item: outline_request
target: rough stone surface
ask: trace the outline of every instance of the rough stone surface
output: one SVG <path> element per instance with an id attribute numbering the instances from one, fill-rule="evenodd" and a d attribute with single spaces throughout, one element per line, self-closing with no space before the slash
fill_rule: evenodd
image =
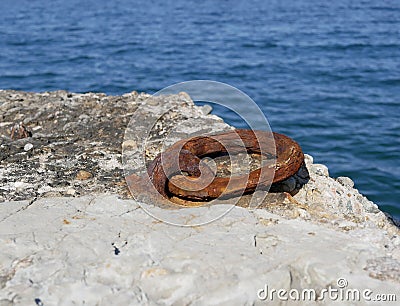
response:
<path id="1" fill-rule="evenodd" d="M 262 305 L 268 302 L 258 300 L 257 292 L 266 285 L 276 289 L 310 289 L 319 290 L 336 285 L 337 278 L 344 278 L 349 282 L 346 288 L 371 289 L 376 294 L 398 294 L 400 286 L 400 232 L 389 217 L 356 190 L 350 178 L 330 178 L 326 165 L 314 164 L 312 156 L 305 155 L 305 164 L 296 175 L 284 182 L 255 209 L 246 209 L 250 195 L 243 196 L 236 207 L 223 217 L 207 225 L 192 227 L 171 226 L 156 220 L 145 213 L 137 201 L 130 199 L 123 177 L 121 151 L 126 150 L 128 158 L 136 158 L 142 136 L 134 133 L 149 120 L 158 119 L 145 151 L 148 161 L 162 150 L 164 135 L 174 126 L 174 133 L 165 144 L 202 132 L 217 132 L 232 128 L 217 117 L 208 114 L 209 109 L 196 107 L 186 94 L 155 98 L 135 92 L 118 97 L 112 97 L 101 94 L 71 94 L 63 91 L 37 94 L 0 90 L 0 244 L 0 305 L 135 305 L 139 304 L 154 305 Z M 178 209 L 167 211 L 185 224 L 189 213 L 191 219 L 200 219 L 227 209 L 225 204 L 208 207 Z M 11 140 L 11 128 L 22 122 L 32 137 Z M 130 117 L 138 109 L 143 120 L 132 130 L 127 127 Z M 295 304 L 363 305 L 367 302 L 303 302 Z M 272 305 L 291 304 L 274 299 Z M 123 139 L 125 129 L 134 136 Z M 155 210 L 166 211 L 156 205 Z"/>
<path id="2" fill-rule="evenodd" d="M 145 99 L 148 95 L 133 92 L 123 96 L 115 97 L 92 93 L 82 94 L 74 94 L 63 91 L 49 92 L 39 94 L 4 90 L 0 90 L 0 200 L 20 200 L 59 195 L 68 195 L 67 191 L 71 188 L 76 189 L 76 196 L 104 191 L 115 192 L 123 192 L 124 186 L 120 164 L 121 145 L 125 128 L 138 103 Z M 12 127 L 21 122 L 31 133 L 31 137 L 14 140 L 10 139 Z M 81 181 L 74 179 L 82 168 L 94 174 L 94 180 Z M 18 182 L 24 183 L 23 187 L 17 188 Z"/>
<path id="3" fill-rule="evenodd" d="M 128 124 L 134 113 L 140 119 L 137 124 L 144 124 L 154 117 L 156 123 L 146 151 L 148 160 L 153 158 L 161 149 L 164 132 L 182 122 L 176 134 L 170 141 L 175 141 L 200 132 L 217 132 L 231 128 L 219 118 L 209 114 L 210 106 L 197 107 L 186 93 L 165 97 L 153 97 L 149 94 L 133 92 L 119 96 L 110 96 L 100 93 L 79 94 L 62 91 L 39 93 L 31 93 L 6 90 L 0 90 L 0 200 L 24 200 L 36 197 L 69 196 L 71 187 L 75 190 L 74 196 L 81 196 L 98 192 L 117 193 L 126 197 L 130 196 L 125 183 L 121 158 L 122 148 L 137 148 L 138 144 L 131 139 L 121 147 Z M 20 139 L 11 139 L 13 126 L 20 126 L 21 121 L 32 136 Z M 89 180 L 76 179 L 82 169 L 93 174 L 93 179 Z M 159 111 L 169 111 L 164 114 Z M 137 130 L 137 125 L 134 130 L 134 134 Z"/>
<path id="4" fill-rule="evenodd" d="M 337 288 L 336 282 L 338 278 L 346 278 L 349 288 L 362 290 L 367 288 L 376 293 L 398 293 L 400 283 L 399 238 L 372 226 L 344 231 L 339 226 L 331 227 L 302 220 L 298 218 L 288 219 L 261 209 L 252 211 L 239 207 L 233 209 L 224 217 L 208 225 L 190 228 L 171 226 L 155 220 L 144 212 L 134 200 L 120 200 L 117 196 L 98 196 L 76 198 L 46 198 L 31 203 L 26 201 L 12 202 L 1 206 L 0 239 L 2 250 L 0 254 L 0 301 L 11 301 L 16 305 L 32 305 L 37 297 L 46 305 L 134 305 L 138 304 L 155 305 L 250 305 L 267 303 L 257 298 L 257 292 L 267 284 L 271 288 L 320 290 L 331 285 Z M 224 204 L 211 207 L 190 208 L 194 219 L 217 210 L 225 210 Z M 341 301 L 341 305 L 355 305 Z M 171 212 L 179 215 L 180 210 Z"/>

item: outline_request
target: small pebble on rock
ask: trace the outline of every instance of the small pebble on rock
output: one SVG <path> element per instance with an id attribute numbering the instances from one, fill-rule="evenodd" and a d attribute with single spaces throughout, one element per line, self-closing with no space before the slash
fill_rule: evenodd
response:
<path id="1" fill-rule="evenodd" d="M 27 151 L 31 150 L 33 148 L 33 144 L 29 143 L 28 143 L 24 146 L 24 150 Z"/>
<path id="2" fill-rule="evenodd" d="M 89 172 L 84 170 L 81 170 L 77 173 L 76 178 L 78 180 L 86 180 L 92 178 L 93 175 Z"/>
<path id="3" fill-rule="evenodd" d="M 72 196 L 76 194 L 76 190 L 72 188 L 70 188 L 66 190 L 66 195 L 72 195 Z"/>

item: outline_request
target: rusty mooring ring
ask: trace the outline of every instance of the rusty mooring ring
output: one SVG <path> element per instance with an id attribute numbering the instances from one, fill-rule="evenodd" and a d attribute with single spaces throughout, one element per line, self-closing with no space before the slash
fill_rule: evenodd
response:
<path id="1" fill-rule="evenodd" d="M 170 194 L 189 200 L 209 200 L 221 197 L 230 197 L 254 191 L 258 187 L 268 187 L 273 183 L 281 182 L 297 172 L 304 161 L 304 155 L 298 143 L 283 134 L 260 131 L 246 130 L 242 129 L 206 136 L 199 136 L 179 141 L 162 153 L 158 154 L 148 167 L 148 172 L 151 182 L 160 194 L 166 197 Z M 247 153 L 264 154 L 271 154 L 271 149 L 274 145 L 275 157 L 273 166 L 269 164 L 252 171 L 247 175 L 228 177 L 213 177 L 212 182 L 204 188 L 192 188 L 201 173 L 207 178 L 215 175 L 209 167 L 202 162 L 200 158 L 205 156 L 229 152 L 229 154 L 242 151 L 244 146 Z M 178 156 L 179 170 L 171 161 Z M 178 175 L 180 171 L 188 172 L 189 178 Z M 229 144 L 229 150 L 225 147 L 222 143 Z M 243 143 L 238 144 L 238 136 Z"/>

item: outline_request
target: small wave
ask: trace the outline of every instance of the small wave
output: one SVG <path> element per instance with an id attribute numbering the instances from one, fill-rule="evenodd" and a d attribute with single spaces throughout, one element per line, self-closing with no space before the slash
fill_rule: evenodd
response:
<path id="1" fill-rule="evenodd" d="M 260 48 L 265 49 L 270 48 L 274 48 L 280 46 L 276 43 L 272 42 L 245 42 L 241 44 L 240 47 L 247 48 Z"/>
<path id="2" fill-rule="evenodd" d="M 321 44 L 300 44 L 298 47 L 304 48 L 319 49 L 323 51 L 335 51 L 356 50 L 370 48 L 375 48 L 390 49 L 388 48 L 400 49 L 400 44 L 398 43 L 368 43 L 359 42 L 355 43 L 335 43 L 331 44 L 327 43 Z"/>
<path id="3" fill-rule="evenodd" d="M 244 70 L 248 70 L 260 68 L 266 67 L 264 63 L 253 63 L 247 62 L 249 63 L 242 63 L 233 65 L 231 68 L 233 70 L 239 71 Z"/>
<path id="4" fill-rule="evenodd" d="M 53 72 L 30 72 L 32 73 L 13 74 L 8 74 L 6 73 L 1 76 L 2 78 L 9 79 L 20 79 L 36 77 L 42 77 L 44 78 L 49 77 L 53 77 L 60 76 L 61 74 Z"/>
<path id="5" fill-rule="evenodd" d="M 373 6 L 369 8 L 372 10 L 379 11 L 386 11 L 393 12 L 400 11 L 400 7 L 393 7 L 383 6 L 381 7 L 377 6 Z"/>
<path id="6" fill-rule="evenodd" d="M 386 79 L 378 81 L 383 85 L 398 86 L 400 86 L 400 78 L 397 78 L 393 79 Z"/>

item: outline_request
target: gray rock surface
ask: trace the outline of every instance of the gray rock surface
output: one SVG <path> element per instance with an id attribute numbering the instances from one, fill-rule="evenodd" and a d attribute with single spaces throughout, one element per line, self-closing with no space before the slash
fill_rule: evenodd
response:
<path id="1" fill-rule="evenodd" d="M 318 293 L 325 288 L 339 288 L 338 279 L 344 278 L 347 284 L 343 289 L 372 290 L 371 299 L 378 294 L 395 294 L 398 302 L 400 285 L 400 230 L 378 207 L 353 188 L 354 183 L 348 178 L 330 178 L 327 166 L 313 163 L 313 158 L 306 154 L 306 166 L 281 186 L 289 191 L 270 193 L 257 209 L 248 209 L 248 196 L 242 197 L 237 206 L 221 218 L 206 225 L 193 227 L 172 226 L 153 219 L 140 206 L 140 202 L 130 199 L 123 179 L 121 157 L 122 148 L 133 154 L 140 144 L 133 138 L 122 138 L 130 117 L 139 108 L 144 119 L 158 117 L 160 109 L 169 110 L 158 120 L 146 151 L 147 158 L 152 159 L 162 148 L 163 133 L 178 125 L 170 142 L 201 132 L 220 131 L 231 128 L 219 118 L 209 114 L 209 109 L 196 107 L 186 94 L 151 99 L 149 95 L 133 93 L 118 97 L 110 97 L 103 94 L 75 94 L 60 92 L 37 94 L 0 90 L 0 110 L 3 118 L 0 124 L 0 244 L 0 305 L 170 305 L 262 305 L 267 303 L 273 305 L 364 305 L 378 302 L 352 301 L 281 301 L 277 297 L 272 301 L 258 299 L 266 285 L 271 289 L 299 290 L 312 289 Z M 184 224 L 226 211 L 226 204 L 207 207 L 168 210 L 155 206 L 154 210 L 172 215 Z M 32 137 L 14 140 L 10 139 L 12 127 L 21 122 L 32 132 Z"/>
<path id="2" fill-rule="evenodd" d="M 146 159 L 150 160 L 162 149 L 161 145 L 167 131 L 178 126 L 175 135 L 168 140 L 172 142 L 202 132 L 217 132 L 231 128 L 218 117 L 210 114 L 210 106 L 197 107 L 186 93 L 165 97 L 153 97 L 149 94 L 133 92 L 119 96 L 110 96 L 100 93 L 77 94 L 60 91 L 41 93 L 31 93 L 6 90 L 0 90 L 0 201 L 9 200 L 23 200 L 38 197 L 70 196 L 73 189 L 75 197 L 99 192 L 116 193 L 128 198 L 130 195 L 125 183 L 121 158 L 122 149 L 140 146 L 144 136 L 149 136 Z M 139 118 L 133 132 L 136 137 L 136 143 L 133 139 L 123 144 L 125 132 L 134 113 Z M 11 139 L 12 127 L 24 124 L 32 136 L 20 139 Z M 138 125 L 145 125 L 152 120 L 156 123 L 151 135 L 138 135 Z M 76 177 L 83 171 L 89 172 L 91 176 L 84 180 Z"/>

